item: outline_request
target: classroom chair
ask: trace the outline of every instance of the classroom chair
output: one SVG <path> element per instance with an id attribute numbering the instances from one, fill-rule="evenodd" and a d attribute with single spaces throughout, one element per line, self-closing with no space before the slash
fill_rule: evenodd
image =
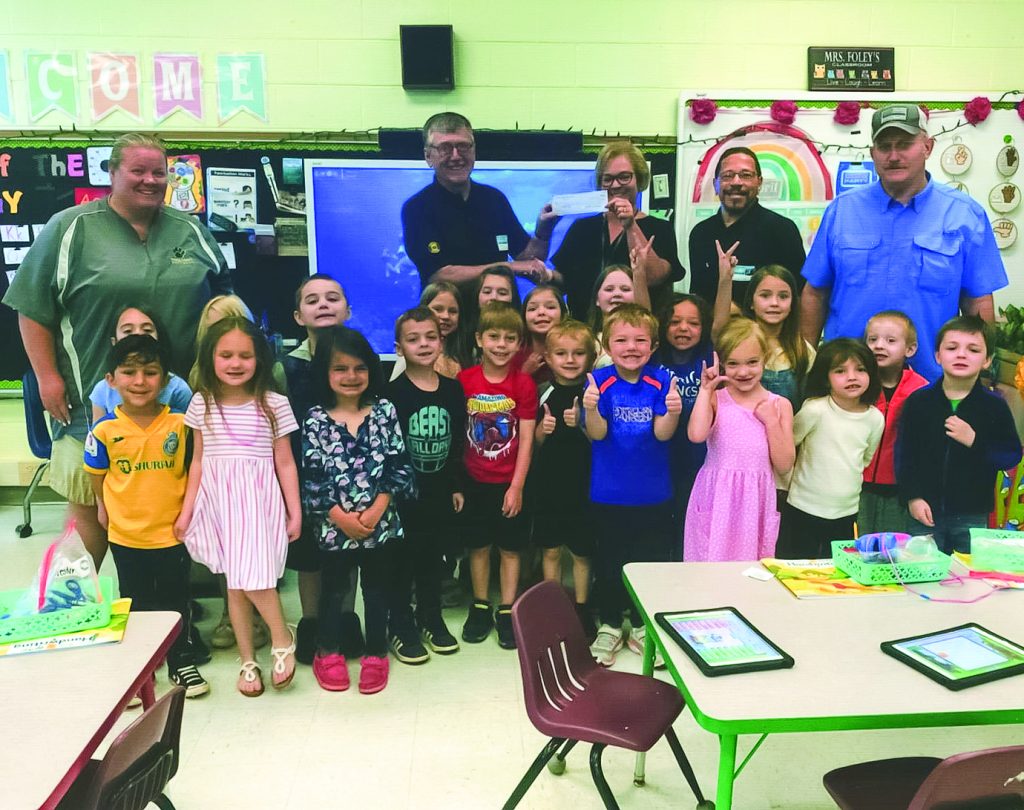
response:
<path id="1" fill-rule="evenodd" d="M 40 481 L 50 462 L 52 443 L 47 416 L 42 404 L 37 378 L 31 368 L 22 377 L 23 401 L 28 442 L 34 455 L 42 461 L 35 472 L 23 499 L 23 512 L 24 522 L 15 528 L 20 538 L 27 538 L 32 534 L 31 517 L 31 501 Z"/>
<path id="2" fill-rule="evenodd" d="M 57 810 L 142 810 L 152 803 L 162 810 L 175 810 L 174 805 L 162 791 L 178 769 L 180 733 L 185 695 L 184 687 L 176 686 L 160 698 L 113 741 L 102 760 L 90 760 L 59 805 Z"/>
<path id="3" fill-rule="evenodd" d="M 1024 808 L 1024 746 L 1011 746 L 953 755 L 943 760 L 930 757 L 905 757 L 856 764 L 829 771 L 823 778 L 824 786 L 841 810 L 916 810 L 972 808 L 976 810 L 995 810 L 1003 808 Z"/>
<path id="4" fill-rule="evenodd" d="M 533 725 L 550 739 L 504 805 L 504 810 L 516 807 L 547 762 L 555 757 L 548 767 L 554 775 L 564 772 L 566 755 L 580 741 L 592 744 L 590 759 L 591 776 L 606 808 L 613 810 L 619 808 L 603 774 L 600 756 L 607 745 L 645 753 L 664 735 L 701 808 L 714 808 L 704 797 L 672 726 L 685 704 L 679 691 L 671 684 L 649 677 L 616 671 L 599 666 L 591 656 L 576 610 L 560 583 L 545 580 L 529 589 L 512 606 L 512 621 L 517 643 L 527 713 Z"/>

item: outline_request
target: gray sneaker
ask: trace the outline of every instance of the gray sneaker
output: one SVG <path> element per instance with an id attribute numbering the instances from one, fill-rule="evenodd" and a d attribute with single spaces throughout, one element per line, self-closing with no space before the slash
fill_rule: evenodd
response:
<path id="1" fill-rule="evenodd" d="M 600 666 L 610 667 L 614 663 L 617 652 L 623 648 L 623 634 L 621 629 L 603 623 L 598 630 L 595 641 L 590 648 L 590 652 Z"/>

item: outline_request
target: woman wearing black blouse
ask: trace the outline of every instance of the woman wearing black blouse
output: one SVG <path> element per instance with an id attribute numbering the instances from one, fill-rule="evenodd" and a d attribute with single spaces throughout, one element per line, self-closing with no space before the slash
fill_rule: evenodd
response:
<path id="1" fill-rule="evenodd" d="M 654 311 L 671 293 L 672 282 L 681 279 L 685 272 L 678 258 L 675 234 L 672 224 L 637 210 L 637 196 L 650 182 L 650 171 L 642 153 L 629 142 L 608 143 L 598 156 L 595 171 L 597 187 L 609 191 L 608 212 L 579 219 L 570 226 L 558 251 L 551 260 L 556 269 L 561 274 L 569 308 L 575 317 L 584 317 L 591 303 L 590 298 L 595 280 L 605 267 L 612 264 L 631 265 L 631 254 L 636 257 L 634 271 L 644 273 L 650 289 Z"/>

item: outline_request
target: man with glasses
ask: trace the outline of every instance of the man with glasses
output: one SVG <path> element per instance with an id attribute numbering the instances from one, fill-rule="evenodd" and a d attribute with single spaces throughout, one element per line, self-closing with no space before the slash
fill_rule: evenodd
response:
<path id="1" fill-rule="evenodd" d="M 932 382 L 942 373 L 933 354 L 935 336 L 944 323 L 958 314 L 977 315 L 990 322 L 994 319 L 993 291 L 1006 286 L 1008 281 L 987 214 L 980 204 L 965 194 L 931 178 L 924 167 L 935 143 L 928 133 L 926 113 L 914 104 L 894 104 L 877 110 L 872 117 L 872 157 L 879 182 L 840 194 L 826 209 L 803 270 L 807 283 L 801 297 L 802 331 L 806 340 L 816 344 L 824 326 L 825 339 L 861 336 L 870 317 L 882 310 L 898 309 L 913 321 L 922 348 L 909 361 L 914 370 Z"/>
<path id="2" fill-rule="evenodd" d="M 514 273 L 538 283 L 558 278 L 545 264 L 550 237 L 557 219 L 548 204 L 539 214 L 535 237 L 530 238 L 518 220 L 505 195 L 499 189 L 470 181 L 475 161 L 475 144 L 473 131 L 468 119 L 456 113 L 446 112 L 429 117 L 423 128 L 424 152 L 427 164 L 434 170 L 434 182 L 405 201 L 401 214 L 406 252 L 418 269 L 422 285 L 442 280 L 464 285 L 476 279 L 484 268 L 496 264 L 507 264 Z"/>
<path id="3" fill-rule="evenodd" d="M 743 303 L 750 277 L 756 269 L 773 263 L 787 268 L 798 280 L 805 257 L 802 239 L 796 226 L 791 220 L 760 205 L 758 198 L 762 183 L 761 167 L 755 153 L 745 146 L 725 149 L 715 169 L 715 186 L 720 202 L 720 209 L 716 214 L 694 226 L 689 237 L 689 253 L 691 272 L 690 292 L 698 294 L 714 306 L 718 285 L 718 261 L 716 239 L 725 252 L 739 242 L 733 256 L 736 261 L 732 289 L 733 301 L 739 305 Z"/>

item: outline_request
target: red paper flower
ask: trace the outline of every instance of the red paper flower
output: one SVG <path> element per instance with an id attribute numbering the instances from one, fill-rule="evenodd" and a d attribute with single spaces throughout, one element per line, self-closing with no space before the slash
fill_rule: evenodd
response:
<path id="1" fill-rule="evenodd" d="M 853 101 L 842 101 L 837 106 L 834 115 L 834 120 L 837 124 L 844 125 L 853 125 L 858 122 L 860 115 L 860 103 Z"/>
<path id="2" fill-rule="evenodd" d="M 975 125 L 986 120 L 992 110 L 992 106 L 991 102 L 987 97 L 979 96 L 973 99 L 964 106 L 964 116 L 968 123 Z"/>
<path id="3" fill-rule="evenodd" d="M 785 125 L 792 124 L 795 119 L 797 108 L 795 102 L 786 100 L 778 100 L 772 103 L 770 110 L 770 117 L 777 122 Z"/>
<path id="4" fill-rule="evenodd" d="M 918 104 L 919 109 L 924 113 L 926 121 L 930 120 L 930 109 L 927 105 L 923 104 Z"/>
<path id="5" fill-rule="evenodd" d="M 1017 106 L 1017 111 L 1020 118 L 1024 121 L 1024 99 Z"/>
<path id="6" fill-rule="evenodd" d="M 705 125 L 710 123 L 715 119 L 717 112 L 717 105 L 715 101 L 710 99 L 696 99 L 691 101 L 690 108 L 690 116 L 691 120 L 698 124 Z"/>

